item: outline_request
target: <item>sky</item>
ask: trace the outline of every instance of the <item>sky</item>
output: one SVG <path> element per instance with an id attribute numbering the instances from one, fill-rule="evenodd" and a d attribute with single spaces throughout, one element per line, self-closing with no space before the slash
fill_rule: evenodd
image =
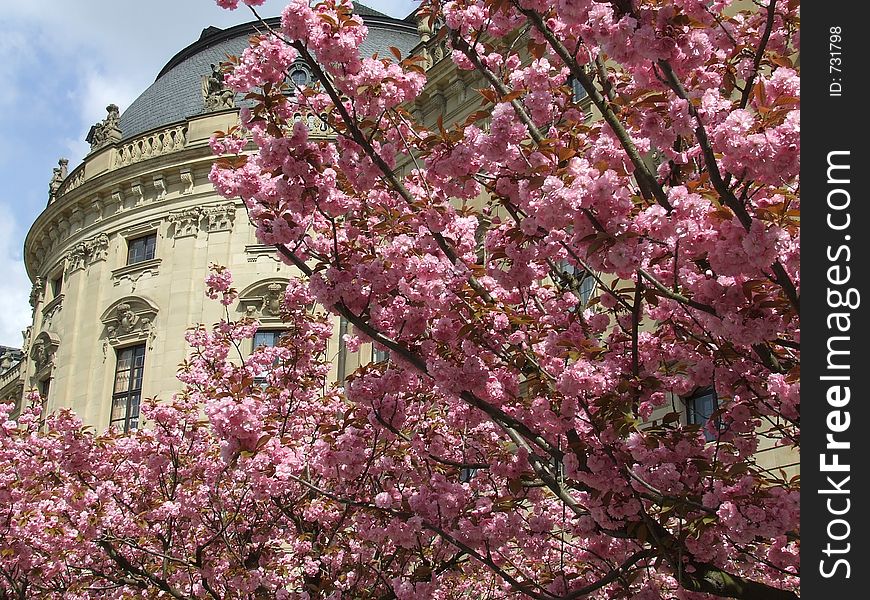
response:
<path id="1" fill-rule="evenodd" d="M 234 12 L 220 9 L 213 0 L 0 0 L 0 345 L 21 347 L 22 332 L 32 320 L 29 299 L 31 284 L 25 272 L 22 257 L 23 242 L 29 226 L 46 205 L 49 181 L 59 158 L 68 158 L 70 172 L 81 162 L 89 149 L 84 140 L 90 126 L 106 117 L 105 106 L 115 102 L 122 111 L 151 84 L 164 64 L 183 48 L 197 40 L 202 29 L 211 25 L 222 28 L 253 20 L 253 16 L 244 5 Z M 413 0 L 365 0 L 365 5 L 399 19 L 410 13 L 417 3 Z M 285 3 L 281 0 L 268 0 L 256 10 L 264 17 L 278 16 Z"/>

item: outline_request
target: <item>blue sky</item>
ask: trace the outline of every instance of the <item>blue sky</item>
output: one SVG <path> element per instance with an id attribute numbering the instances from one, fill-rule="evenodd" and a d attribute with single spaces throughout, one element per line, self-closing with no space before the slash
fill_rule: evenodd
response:
<path id="1" fill-rule="evenodd" d="M 28 299 L 31 286 L 22 263 L 23 243 L 28 227 L 46 205 L 49 180 L 60 156 L 68 158 L 70 171 L 81 162 L 89 147 L 83 140 L 90 126 L 105 117 L 105 105 L 115 102 L 123 111 L 154 79 L 164 64 L 179 50 L 197 40 L 202 29 L 210 25 L 224 27 L 252 20 L 251 13 L 244 7 L 232 12 L 219 9 L 213 0 L 0 0 L 0 185 L 0 345 L 21 346 L 21 331 L 32 321 Z M 417 3 L 412 0 L 366 0 L 364 4 L 395 17 L 407 16 Z M 285 2 L 269 0 L 257 10 L 264 16 L 277 16 Z"/>

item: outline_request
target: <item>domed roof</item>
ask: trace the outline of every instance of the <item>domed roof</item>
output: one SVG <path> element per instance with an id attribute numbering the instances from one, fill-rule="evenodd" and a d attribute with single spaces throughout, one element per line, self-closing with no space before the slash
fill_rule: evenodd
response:
<path id="1" fill-rule="evenodd" d="M 129 139 L 152 129 L 178 122 L 206 112 L 202 91 L 202 77 L 211 74 L 211 65 L 225 61 L 228 55 L 240 55 L 247 46 L 250 36 L 261 30 L 260 22 L 251 22 L 225 29 L 210 26 L 204 29 L 198 40 L 176 54 L 164 67 L 155 80 L 120 116 L 120 126 L 123 139 Z M 361 48 L 362 56 L 370 56 L 376 52 L 381 56 L 390 56 L 389 47 L 394 46 L 405 55 L 420 41 L 413 21 L 396 19 L 360 4 L 355 4 L 355 12 L 363 17 L 369 33 Z M 271 27 L 280 27 L 280 18 L 273 18 L 265 20 Z"/>

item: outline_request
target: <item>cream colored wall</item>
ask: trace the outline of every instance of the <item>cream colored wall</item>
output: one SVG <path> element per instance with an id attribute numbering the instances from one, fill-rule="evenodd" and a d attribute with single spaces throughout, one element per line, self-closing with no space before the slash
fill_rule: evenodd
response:
<path id="1" fill-rule="evenodd" d="M 44 291 L 35 290 L 34 318 L 25 377 L 26 387 L 38 387 L 40 380 L 51 377 L 47 410 L 70 407 L 88 424 L 100 429 L 108 426 L 117 349 L 144 342 L 146 350 L 142 395 L 168 399 L 182 387 L 174 375 L 188 352 L 183 333 L 196 322 L 209 325 L 223 317 L 221 304 L 206 298 L 204 282 L 211 261 L 228 266 L 234 275 L 234 286 L 242 291 L 265 279 L 287 279 L 297 271 L 279 261 L 272 250 L 259 245 L 240 201 L 231 203 L 217 195 L 207 177 L 213 158 L 206 142 L 213 131 L 226 128 L 237 121 L 236 110 L 206 116 L 185 124 L 187 134 L 184 147 L 118 166 L 118 144 L 90 155 L 68 178 L 57 199 L 37 218 L 25 242 L 25 259 L 31 278 L 42 277 L 46 282 Z M 126 266 L 128 240 L 150 232 L 157 234 L 155 259 Z M 108 329 L 121 323 L 111 308 L 127 298 L 138 312 L 139 323 L 126 333 L 117 327 L 113 335 Z M 77 257 L 77 248 L 88 244 L 102 233 L 109 237 L 105 254 Z M 33 341 L 41 338 L 49 341 L 51 359 L 42 367 L 37 364 Z M 52 298 L 50 279 L 62 272 L 64 277 L 60 300 Z M 255 309 L 253 316 L 263 317 L 265 327 L 280 326 L 277 317 Z M 192 221 L 183 219 L 185 211 L 201 211 Z M 183 172 L 193 173 L 193 187 Z M 153 183 L 162 177 L 164 186 Z"/>

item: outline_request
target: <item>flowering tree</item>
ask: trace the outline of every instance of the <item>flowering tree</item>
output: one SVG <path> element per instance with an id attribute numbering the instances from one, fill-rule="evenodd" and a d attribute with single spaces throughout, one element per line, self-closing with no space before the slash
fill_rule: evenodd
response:
<path id="1" fill-rule="evenodd" d="M 194 355 L 180 375 L 188 388 L 173 404 L 150 407 L 154 428 L 128 437 L 93 437 L 62 414 L 47 437 L 6 426 L 3 448 L 26 475 L 6 477 L 4 493 L 15 494 L 0 555 L 6 590 L 79 588 L 84 596 L 108 582 L 133 594 L 162 593 L 180 598 L 250 596 L 427 598 L 480 597 L 796 598 L 799 561 L 798 482 L 755 462 L 760 443 L 799 448 L 799 155 L 798 2 L 780 0 L 732 6 L 729 1 L 433 0 L 420 8 L 435 41 L 449 43 L 456 68 L 474 72 L 483 108 L 458 123 L 426 126 L 412 116 L 426 78 L 421 57 L 361 57 L 366 29 L 348 2 L 293 0 L 282 15 L 280 30 L 265 30 L 232 65 L 224 81 L 254 102 L 242 112 L 242 126 L 212 140 L 220 158 L 210 176 L 219 193 L 244 200 L 259 237 L 301 272 L 283 300 L 290 334 L 282 345 L 242 360 L 232 349 L 257 326 L 243 321 L 190 332 Z M 326 387 L 322 352 L 330 331 L 313 302 L 352 322 L 351 351 L 367 340 L 389 353 L 389 360 L 361 368 L 339 388 Z M 683 397 L 713 389 L 718 406 L 705 425 L 685 423 Z M 312 141 L 293 113 L 326 114 L 335 141 Z M 305 60 L 319 83 L 293 92 L 284 80 L 293 61 Z M 216 268 L 209 293 L 228 305 L 235 301 L 228 273 Z M 39 510 L 63 523 L 40 529 L 27 520 Z M 88 459 L 68 464 L 75 444 Z M 60 492 L 66 504 L 44 506 Z M 210 425 L 197 421 L 202 404 Z M 51 553 L 68 547 L 71 559 Z"/>

